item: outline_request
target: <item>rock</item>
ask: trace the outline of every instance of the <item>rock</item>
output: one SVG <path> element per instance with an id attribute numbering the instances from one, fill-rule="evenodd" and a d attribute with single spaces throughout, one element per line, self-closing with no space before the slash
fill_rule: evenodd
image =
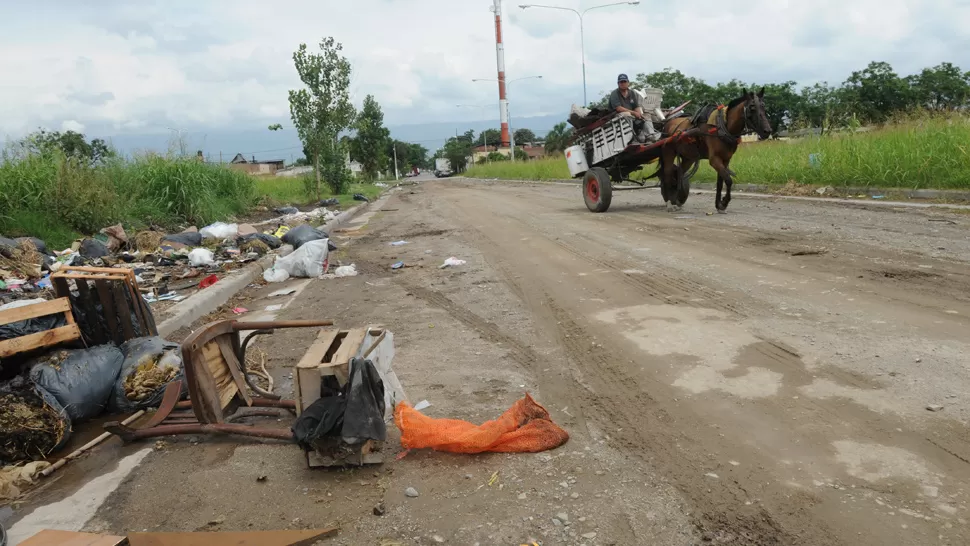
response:
<path id="1" fill-rule="evenodd" d="M 936 404 L 931 404 L 926 406 L 927 411 L 936 412 L 940 411 L 944 409 L 944 406 Z"/>
<path id="2" fill-rule="evenodd" d="M 433 541 L 437 543 L 444 543 L 445 541 L 445 539 L 439 535 L 434 535 L 432 538 Z"/>
<path id="3" fill-rule="evenodd" d="M 563 524 L 563 522 L 556 518 L 552 518 L 552 523 L 553 521 L 554 526 L 561 527 Z"/>
<path id="4" fill-rule="evenodd" d="M 373 509 L 373 514 L 376 516 L 382 516 L 386 513 L 386 509 L 384 504 L 385 503 L 381 502 L 380 503 L 376 505 Z"/>
<path id="5" fill-rule="evenodd" d="M 556 514 L 556 519 L 557 519 L 563 523 L 564 523 L 568 522 L 569 518 L 568 519 L 568 514 L 564 512 L 561 512 Z"/>
<path id="6" fill-rule="evenodd" d="M 257 483 L 258 482 L 265 482 L 267 478 L 267 476 L 265 475 L 261 475 L 256 478 Z"/>
<path id="7" fill-rule="evenodd" d="M 225 520 L 225 516 L 220 516 L 210 521 L 209 520 L 208 525 L 213 526 L 222 524 Z"/>
<path id="8" fill-rule="evenodd" d="M 238 224 L 238 236 L 243 236 L 247 235 L 256 234 L 257 230 L 250 224 Z"/>
<path id="9" fill-rule="evenodd" d="M 408 487 L 405 491 L 405 495 L 410 498 L 415 498 L 419 496 L 419 492 L 414 488 L 412 487 Z"/>
<path id="10" fill-rule="evenodd" d="M 710 472 L 708 473 L 706 473 L 705 476 L 716 479 L 720 478 L 719 477 L 716 473 Z"/>
<path id="11" fill-rule="evenodd" d="M 588 539 L 592 539 L 596 537 L 598 533 L 594 532 L 589 532 L 587 533 L 581 534 L 582 538 Z"/>
<path id="12" fill-rule="evenodd" d="M 473 475 L 471 474 L 465 474 L 465 479 L 472 479 L 473 477 Z"/>
<path id="13" fill-rule="evenodd" d="M 579 498 L 579 494 L 575 492 L 570 495 L 570 497 L 573 499 L 577 499 Z"/>
<path id="14" fill-rule="evenodd" d="M 518 495 L 518 499 L 520 500 L 524 500 L 527 498 L 527 494 L 525 493 L 521 493 Z"/>

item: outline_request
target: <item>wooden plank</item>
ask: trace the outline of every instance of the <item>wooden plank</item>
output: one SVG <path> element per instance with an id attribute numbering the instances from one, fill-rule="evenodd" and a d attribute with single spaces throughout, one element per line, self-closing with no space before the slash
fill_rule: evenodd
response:
<path id="1" fill-rule="evenodd" d="M 117 546 L 123 544 L 127 537 L 56 530 L 45 529 L 36 534 L 24 541 L 20 542 L 20 546 Z"/>
<path id="2" fill-rule="evenodd" d="M 244 378 L 242 374 L 243 372 L 242 368 L 244 364 L 239 362 L 238 358 L 230 343 L 230 336 L 226 335 L 221 335 L 216 338 L 216 342 L 220 348 L 229 371 L 237 387 L 239 394 L 248 406 L 252 406 L 252 400 L 247 390 L 247 386 Z"/>
<path id="3" fill-rule="evenodd" d="M 58 277 L 56 278 L 71 279 L 84 279 L 93 280 L 98 278 L 102 278 L 108 280 L 124 280 L 128 277 L 123 274 L 115 274 L 109 275 L 105 274 L 101 275 L 95 275 L 79 273 L 59 273 L 54 274 Z"/>
<path id="4" fill-rule="evenodd" d="M 339 330 L 329 330 L 321 329 L 317 338 L 298 363 L 297 368 L 315 368 L 321 365 L 327 352 L 330 348 L 339 332 Z"/>
<path id="5" fill-rule="evenodd" d="M 205 357 L 205 362 L 206 372 L 212 381 L 213 396 L 215 396 L 214 403 L 218 403 L 220 412 L 228 405 L 238 392 L 238 388 L 229 370 L 226 365 L 221 349 L 216 341 L 212 340 L 205 345 L 203 349 L 203 353 Z"/>
<path id="6" fill-rule="evenodd" d="M 0 358 L 4 358 L 20 352 L 24 352 L 65 342 L 76 340 L 80 337 L 80 332 L 76 324 L 70 324 L 66 326 L 11 339 L 0 342 Z"/>
<path id="7" fill-rule="evenodd" d="M 127 538 L 131 546 L 310 546 L 322 539 L 336 536 L 339 531 L 336 527 L 322 529 L 296 530 L 257 531 L 233 532 L 190 532 L 168 533 L 130 533 Z"/>
<path id="8" fill-rule="evenodd" d="M 189 381 L 190 397 L 194 414 L 200 423 L 223 423 L 224 416 L 220 402 L 219 392 L 208 366 L 207 345 L 202 346 L 202 350 L 183 352 L 183 361 L 185 368 L 186 377 Z M 213 345 L 211 350 L 218 351 L 217 347 Z"/>
<path id="9" fill-rule="evenodd" d="M 331 368 L 338 379 L 340 384 L 344 385 L 349 378 L 349 363 L 352 358 L 357 355 L 364 340 L 367 334 L 367 328 L 356 328 L 349 331 L 347 335 L 343 340 L 340 347 L 330 362 L 322 364 L 323 366 Z"/>
<path id="10" fill-rule="evenodd" d="M 52 286 L 53 286 L 56 297 L 69 297 L 71 294 L 70 290 L 69 285 L 66 279 L 55 277 L 57 276 L 52 275 L 51 278 Z"/>
<path id="11" fill-rule="evenodd" d="M 131 322 L 131 313 L 125 300 L 122 287 L 117 283 L 111 283 L 111 292 L 114 298 L 114 309 L 117 313 L 117 319 L 120 324 L 123 338 L 116 337 L 116 341 L 120 344 L 130 339 L 137 337 L 134 332 Z M 104 310 L 106 313 L 110 312 L 109 308 Z"/>
<path id="12" fill-rule="evenodd" d="M 298 415 L 306 408 L 320 397 L 321 375 L 320 368 L 304 368 L 296 368 L 296 409 Z"/>
<path id="13" fill-rule="evenodd" d="M 94 280 L 96 289 L 103 311 L 109 332 L 101 341 L 106 342 L 112 338 L 118 330 L 119 326 L 114 313 L 110 312 L 112 299 L 108 281 L 102 279 Z"/>
<path id="14" fill-rule="evenodd" d="M 0 311 L 0 324 L 8 324 L 33 318 L 71 311 L 70 303 L 68 298 L 59 298 L 45 302 L 24 306 L 2 311 Z"/>

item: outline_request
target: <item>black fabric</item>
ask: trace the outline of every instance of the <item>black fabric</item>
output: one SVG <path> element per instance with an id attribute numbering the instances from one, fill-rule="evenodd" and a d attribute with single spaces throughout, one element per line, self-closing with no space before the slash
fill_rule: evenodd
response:
<path id="1" fill-rule="evenodd" d="M 273 235 L 262 233 L 256 233 L 254 234 L 248 234 L 237 238 L 237 245 L 240 245 L 245 242 L 255 239 L 257 239 L 265 243 L 270 249 L 278 249 L 282 244 L 281 240 Z"/>
<path id="2" fill-rule="evenodd" d="M 163 247 L 165 242 L 169 242 L 181 244 L 187 246 L 194 247 L 201 246 L 202 242 L 202 235 L 198 232 L 188 232 L 184 233 L 173 234 L 164 236 L 161 245 Z"/>
<path id="3" fill-rule="evenodd" d="M 386 440 L 386 426 L 383 420 L 384 409 L 384 386 L 379 374 L 371 361 L 355 357 L 350 364 L 350 376 L 344 387 L 338 390 L 331 387 L 325 382 L 321 384 L 321 397 L 302 411 L 292 428 L 295 440 L 305 451 L 313 450 L 315 441 L 327 437 L 341 437 L 355 443 L 370 439 L 381 441 Z"/>
<path id="4" fill-rule="evenodd" d="M 30 370 L 30 379 L 54 396 L 64 408 L 71 419 L 75 423 L 98 416 L 105 408 L 115 382 L 119 374 L 124 357 L 119 349 L 111 344 L 87 349 L 65 351 L 68 356 L 59 362 L 50 362 L 51 354 L 35 361 Z M 59 350 L 52 354 L 60 354 Z"/>
<path id="5" fill-rule="evenodd" d="M 287 231 L 282 238 L 283 243 L 292 245 L 294 249 L 298 249 L 304 244 L 311 241 L 329 238 L 328 234 L 307 224 L 302 224 Z"/>

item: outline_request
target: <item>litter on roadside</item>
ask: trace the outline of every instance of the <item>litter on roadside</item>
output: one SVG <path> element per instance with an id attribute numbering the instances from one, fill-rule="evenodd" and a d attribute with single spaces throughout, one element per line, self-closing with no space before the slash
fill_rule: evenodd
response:
<path id="1" fill-rule="evenodd" d="M 267 311 L 277 311 L 282 309 L 284 305 L 280 304 L 276 304 L 274 305 L 270 305 L 265 307 L 264 310 Z"/>
<path id="2" fill-rule="evenodd" d="M 355 276 L 358 274 L 355 263 L 350 265 L 337 267 L 334 271 L 334 275 L 337 277 L 350 277 Z"/>
<path id="3" fill-rule="evenodd" d="M 239 314 L 243 314 L 248 312 L 249 310 L 243 307 L 236 307 L 232 309 L 233 313 L 238 315 Z"/>
<path id="4" fill-rule="evenodd" d="M 408 242 L 403 240 L 399 240 L 401 241 L 397 241 L 389 243 L 391 247 L 392 246 L 400 246 L 408 244 Z"/>
<path id="5" fill-rule="evenodd" d="M 199 289 L 204 289 L 209 287 L 217 283 L 219 279 L 218 276 L 213 274 L 206 277 L 198 284 Z"/>
<path id="6" fill-rule="evenodd" d="M 444 262 L 439 268 L 443 269 L 449 267 L 460 266 L 466 264 L 465 260 L 458 259 L 454 257 L 448 257 Z"/>
<path id="7" fill-rule="evenodd" d="M 391 269 L 394 270 L 403 268 L 405 265 L 403 261 L 399 261 L 391 265 Z"/>
<path id="8" fill-rule="evenodd" d="M 285 289 L 281 289 L 268 294 L 268 297 L 272 297 L 283 296 L 292 294 L 296 292 L 296 288 L 287 288 Z"/>
<path id="9" fill-rule="evenodd" d="M 212 265 L 215 263 L 214 259 L 214 255 L 211 250 L 204 248 L 197 248 L 188 253 L 189 264 L 194 267 Z"/>
<path id="10" fill-rule="evenodd" d="M 415 410 L 420 411 L 429 407 L 432 405 L 429 401 L 425 399 L 417 403 L 414 407 Z"/>

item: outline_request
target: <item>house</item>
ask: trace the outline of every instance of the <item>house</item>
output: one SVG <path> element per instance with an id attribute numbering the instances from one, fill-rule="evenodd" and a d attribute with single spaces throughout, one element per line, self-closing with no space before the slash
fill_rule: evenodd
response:
<path id="1" fill-rule="evenodd" d="M 230 162 L 229 167 L 233 169 L 255 175 L 272 175 L 284 168 L 284 160 L 266 160 L 256 161 L 254 155 L 249 162 L 241 153 L 237 153 L 235 157 Z"/>

